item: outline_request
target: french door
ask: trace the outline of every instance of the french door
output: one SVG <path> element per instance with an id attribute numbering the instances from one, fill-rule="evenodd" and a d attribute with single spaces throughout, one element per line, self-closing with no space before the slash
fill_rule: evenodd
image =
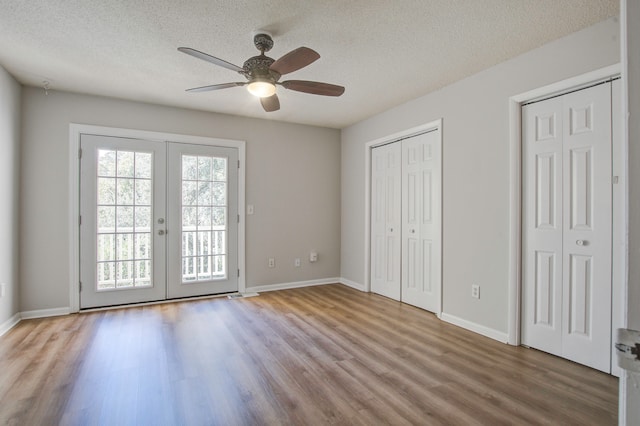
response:
<path id="1" fill-rule="evenodd" d="M 238 158 L 237 149 L 186 144 L 170 143 L 168 147 L 168 186 L 169 202 L 167 212 L 167 223 L 178 224 L 178 232 L 167 232 L 168 298 L 174 298 L 238 291 L 237 232 L 238 214 L 237 210 Z"/>
<path id="2" fill-rule="evenodd" d="M 236 148 L 217 147 L 83 134 L 80 143 L 82 155 L 80 162 L 80 305 L 81 309 L 236 291 L 238 287 L 237 232 L 237 173 L 238 153 Z"/>

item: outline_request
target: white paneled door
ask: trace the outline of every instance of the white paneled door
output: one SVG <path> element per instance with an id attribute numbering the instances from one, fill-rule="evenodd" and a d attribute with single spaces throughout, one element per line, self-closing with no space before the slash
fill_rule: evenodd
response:
<path id="1" fill-rule="evenodd" d="M 522 343 L 607 372 L 611 369 L 611 305 L 612 201 L 611 84 L 607 83 L 522 107 L 523 142 L 523 296 Z"/>
<path id="2" fill-rule="evenodd" d="M 401 300 L 401 214 L 402 152 L 400 143 L 392 143 L 372 149 L 371 241 L 371 291 L 396 300 Z"/>
<path id="3" fill-rule="evenodd" d="M 80 143 L 82 155 L 80 162 L 80 308 L 88 308 L 162 300 L 170 298 L 237 291 L 237 149 L 82 134 Z"/>
<path id="4" fill-rule="evenodd" d="M 439 312 L 441 303 L 441 163 L 439 130 L 416 136 L 402 141 L 402 243 L 402 301 L 432 312 Z"/>
<path id="5" fill-rule="evenodd" d="M 441 311 L 441 173 L 440 130 L 435 130 L 372 149 L 371 242 L 371 291 L 437 313 Z"/>

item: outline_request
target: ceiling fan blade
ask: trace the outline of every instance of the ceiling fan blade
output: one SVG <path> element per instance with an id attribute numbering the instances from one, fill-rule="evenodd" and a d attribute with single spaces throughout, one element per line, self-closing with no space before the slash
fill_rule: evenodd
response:
<path id="1" fill-rule="evenodd" d="M 287 89 L 311 94 L 327 96 L 339 96 L 343 94 L 345 90 L 344 86 L 340 86 L 326 83 L 300 80 L 290 80 L 279 83 Z"/>
<path id="2" fill-rule="evenodd" d="M 244 72 L 244 69 L 240 67 L 223 60 L 202 52 L 191 48 L 185 47 L 179 47 L 178 50 L 189 55 L 206 61 L 225 68 L 238 72 Z"/>
<path id="3" fill-rule="evenodd" d="M 246 82 L 231 82 L 233 83 L 228 83 L 211 85 L 199 87 L 188 89 L 185 91 L 192 92 L 201 92 L 217 90 L 240 86 L 243 86 L 247 84 Z"/>
<path id="4" fill-rule="evenodd" d="M 315 51 L 306 47 L 300 47 L 286 54 L 274 62 L 269 68 L 283 75 L 303 68 L 320 58 L 320 55 Z"/>
<path id="5" fill-rule="evenodd" d="M 263 107 L 266 112 L 271 112 L 276 111 L 280 109 L 280 105 L 279 100 L 276 94 L 274 94 L 273 96 L 260 98 L 261 103 Z"/>

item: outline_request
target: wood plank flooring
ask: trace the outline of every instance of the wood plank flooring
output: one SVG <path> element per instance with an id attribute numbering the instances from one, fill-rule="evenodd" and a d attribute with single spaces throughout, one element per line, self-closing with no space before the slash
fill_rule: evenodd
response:
<path id="1" fill-rule="evenodd" d="M 22 322 L 0 339 L 0 424 L 23 425 L 313 425 L 317 424 L 388 425 L 615 425 L 617 421 L 617 378 L 534 350 L 502 344 L 438 320 L 433 314 L 375 295 L 362 293 L 339 284 L 266 293 L 256 297 L 233 300 L 218 298 L 105 311 Z"/>

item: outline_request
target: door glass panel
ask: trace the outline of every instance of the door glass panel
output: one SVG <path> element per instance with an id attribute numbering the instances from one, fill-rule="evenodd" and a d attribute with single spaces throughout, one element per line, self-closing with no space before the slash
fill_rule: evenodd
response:
<path id="1" fill-rule="evenodd" d="M 131 289 L 152 286 L 151 260 L 152 256 L 151 238 L 152 210 L 152 180 L 151 175 L 153 157 L 151 153 L 104 149 L 98 149 L 97 182 L 97 281 L 95 285 L 96 291 Z"/>
<path id="2" fill-rule="evenodd" d="M 228 230 L 227 225 L 227 158 L 210 156 L 182 155 L 182 193 L 181 197 L 182 203 L 182 230 L 182 283 L 227 279 L 227 253 L 226 246 Z"/>

